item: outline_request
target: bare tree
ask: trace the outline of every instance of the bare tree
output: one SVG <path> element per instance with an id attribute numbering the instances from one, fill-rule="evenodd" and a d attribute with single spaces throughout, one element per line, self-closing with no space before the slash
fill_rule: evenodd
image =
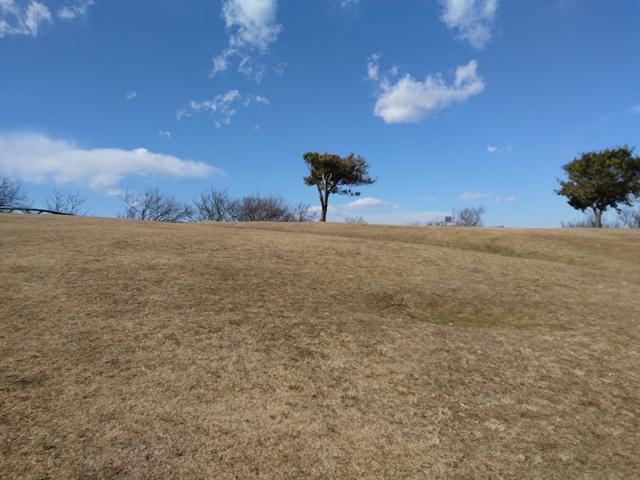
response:
<path id="1" fill-rule="evenodd" d="M 621 211 L 618 215 L 618 219 L 622 226 L 629 228 L 640 228 L 640 209 L 633 209 L 629 208 Z"/>
<path id="2" fill-rule="evenodd" d="M 479 207 L 466 207 L 456 212 L 455 211 L 454 220 L 455 225 L 465 227 L 477 227 L 483 225 L 483 217 L 486 211 L 484 207 L 477 206 Z"/>
<path id="3" fill-rule="evenodd" d="M 79 192 L 71 193 L 65 193 L 55 189 L 46 199 L 47 209 L 55 211 L 75 215 L 79 215 L 83 214 L 81 211 L 81 207 L 85 204 L 86 200 L 80 196 Z"/>
<path id="4" fill-rule="evenodd" d="M 195 211 L 195 218 L 199 221 L 213 221 L 217 222 L 240 221 L 246 222 L 259 221 L 303 222 L 316 220 L 317 215 L 308 204 L 301 202 L 292 207 L 282 198 L 276 195 L 263 196 L 259 195 L 246 196 L 239 200 L 230 197 L 227 191 L 219 191 L 212 189 L 202 193 L 199 199 L 194 201 Z"/>
<path id="5" fill-rule="evenodd" d="M 257 221 L 265 221 L 288 222 L 293 221 L 294 217 L 286 201 L 280 197 L 274 195 L 264 196 L 257 195 L 253 196 L 245 196 L 240 202 L 239 210 L 237 216 L 237 220 L 246 222 Z"/>
<path id="6" fill-rule="evenodd" d="M 145 221 L 154 221 L 175 223 L 189 221 L 193 216 L 193 211 L 190 205 L 184 203 L 177 200 L 173 197 L 165 196 L 157 189 L 147 189 L 144 193 L 140 194 L 128 191 L 121 197 L 125 205 L 125 218 L 135 219 Z"/>
<path id="7" fill-rule="evenodd" d="M 424 222 L 425 227 L 426 226 L 447 226 L 452 225 L 453 217 L 450 217 L 436 216 Z"/>
<path id="8" fill-rule="evenodd" d="M 600 219 L 600 225 L 597 224 L 596 217 L 592 212 L 587 212 L 582 219 L 567 221 L 561 221 L 561 228 L 620 228 L 625 225 L 623 225 L 622 217 L 618 217 L 618 221 L 614 222 L 608 221 L 602 217 Z"/>
<path id="9" fill-rule="evenodd" d="M 358 216 L 354 217 L 346 217 L 343 221 L 348 224 L 367 225 L 367 221 L 361 216 Z"/>
<path id="10" fill-rule="evenodd" d="M 28 199 L 25 193 L 23 192 L 20 184 L 7 178 L 2 178 L 0 181 L 0 207 L 28 206 Z"/>
<path id="11" fill-rule="evenodd" d="M 595 218 L 593 214 L 587 214 L 582 218 L 577 220 L 563 221 L 561 223 L 561 228 L 596 228 L 596 223 Z"/>
<path id="12" fill-rule="evenodd" d="M 212 189 L 202 193 L 199 199 L 194 202 L 196 213 L 196 218 L 200 221 L 211 221 L 220 222 L 236 220 L 239 209 L 239 205 L 237 200 L 231 199 L 226 191 L 217 191 Z"/>
<path id="13" fill-rule="evenodd" d="M 640 228 L 640 209 L 628 208 L 620 209 L 620 210 L 614 218 L 607 220 L 601 217 L 600 224 L 600 228 Z M 581 219 L 561 222 L 562 228 L 598 228 L 596 217 L 592 212 L 587 212 Z"/>
<path id="14" fill-rule="evenodd" d="M 309 205 L 303 202 L 299 202 L 296 206 L 291 209 L 292 221 L 297 222 L 309 222 L 317 220 L 319 216 L 317 212 L 313 211 Z"/>

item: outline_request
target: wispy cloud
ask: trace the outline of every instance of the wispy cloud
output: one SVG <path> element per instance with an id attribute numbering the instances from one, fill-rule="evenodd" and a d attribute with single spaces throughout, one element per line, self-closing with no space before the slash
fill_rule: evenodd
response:
<path id="1" fill-rule="evenodd" d="M 483 49 L 492 38 L 495 19 L 498 6 L 498 0 L 442 0 L 443 10 L 441 20 L 446 24 L 449 29 L 453 29 L 457 31 L 460 38 L 469 42 L 472 47 L 479 49 Z"/>
<path id="2" fill-rule="evenodd" d="M 512 145 L 510 144 L 505 146 L 501 147 L 491 145 L 486 147 L 486 151 L 489 153 L 493 154 L 510 153 L 512 150 Z"/>
<path id="3" fill-rule="evenodd" d="M 197 113 L 209 113 L 214 119 L 214 123 L 217 128 L 230 124 L 233 118 L 237 113 L 239 108 L 246 108 L 252 105 L 270 105 L 269 100 L 263 96 L 251 94 L 245 95 L 241 94 L 236 88 L 223 94 L 218 95 L 211 100 L 199 101 L 191 100 L 186 107 L 181 108 L 177 111 L 176 116 L 178 120 L 190 117 Z"/>
<path id="4" fill-rule="evenodd" d="M 482 92 L 485 87 L 484 80 L 477 74 L 477 63 L 474 59 L 467 64 L 457 67 L 454 78 L 452 83 L 448 83 L 443 79 L 441 74 L 429 75 L 422 81 L 415 80 L 409 73 L 397 80 L 398 68 L 394 66 L 386 72 L 382 72 L 379 65 L 380 55 L 374 54 L 369 59 L 367 66 L 367 77 L 377 83 L 377 98 L 373 113 L 389 124 L 418 122 L 433 113 L 449 106 L 463 101 Z"/>
<path id="5" fill-rule="evenodd" d="M 67 183 L 88 184 L 91 188 L 104 191 L 115 190 L 120 181 L 127 177 L 157 175 L 181 178 L 199 178 L 214 174 L 222 174 L 222 171 L 205 163 L 181 159 L 174 156 L 151 152 L 144 148 L 128 150 L 115 148 L 84 149 L 69 141 L 51 138 L 37 133 L 0 134 L 0 173 L 26 182 L 63 184 Z"/>
<path id="6" fill-rule="evenodd" d="M 128 100 L 132 100 L 136 98 L 138 94 L 136 93 L 138 92 L 131 90 L 133 91 L 130 91 L 126 92 L 125 97 Z"/>
<path id="7" fill-rule="evenodd" d="M 367 78 L 372 81 L 380 81 L 380 75 L 381 75 L 379 62 L 381 57 L 380 53 L 375 53 L 370 55 L 367 62 Z"/>
<path id="8" fill-rule="evenodd" d="M 636 114 L 640 114 L 640 103 L 639 105 L 635 105 L 631 107 L 631 113 Z"/>
<path id="9" fill-rule="evenodd" d="M 393 204 L 377 198 L 373 197 L 362 197 L 342 205 L 342 207 L 347 209 L 354 210 L 365 208 L 375 207 L 378 208 L 382 207 L 389 208 L 389 207 L 394 208 L 398 206 Z"/>
<path id="10" fill-rule="evenodd" d="M 87 15 L 89 8 L 95 4 L 95 0 L 83 0 L 75 3 L 71 3 L 63 6 L 58 9 L 57 14 L 60 19 L 65 20 L 72 20 L 78 17 L 82 17 Z"/>
<path id="11" fill-rule="evenodd" d="M 55 18 L 50 8 L 45 2 L 41 2 L 37 0 L 0 0 L 0 38 L 12 35 L 24 35 L 36 37 L 40 32 L 42 26 L 46 24 L 54 24 Z M 88 10 L 95 2 L 94 0 L 76 0 L 68 3 L 57 9 L 56 16 L 57 18 L 64 21 L 68 21 L 87 14 Z"/>
<path id="12" fill-rule="evenodd" d="M 171 140 L 173 139 L 173 135 L 171 131 L 166 131 L 160 130 L 158 133 L 159 136 L 166 138 L 169 140 Z"/>
<path id="13" fill-rule="evenodd" d="M 43 24 L 52 22 L 52 16 L 48 7 L 44 4 L 37 1 L 21 2 L 19 4 L 14 0 L 0 0 L 0 38 L 11 35 L 22 35 L 37 36 L 39 32 L 40 28 Z"/>
<path id="14" fill-rule="evenodd" d="M 507 204 L 514 203 L 517 199 L 516 197 L 512 196 L 496 196 L 494 200 L 495 203 L 500 204 Z"/>
<path id="15" fill-rule="evenodd" d="M 472 201 L 484 199 L 492 196 L 491 195 L 490 193 L 476 192 L 464 192 L 460 194 L 460 200 L 465 201 Z"/>
<path id="16" fill-rule="evenodd" d="M 349 202 L 342 203 L 334 202 L 329 205 L 328 213 L 330 221 L 341 221 L 350 217 L 362 217 L 370 223 L 402 225 L 427 222 L 431 220 L 442 218 L 450 213 L 439 211 L 425 211 L 419 210 L 415 211 L 403 209 L 400 204 L 374 197 L 362 197 Z M 312 206 L 309 210 L 313 213 L 320 213 L 320 206 Z M 427 197 L 424 201 L 430 201 L 435 200 Z"/>
<path id="17" fill-rule="evenodd" d="M 346 9 L 358 7 L 360 4 L 360 0 L 333 0 L 334 5 L 335 5 L 343 9 Z"/>
<path id="18" fill-rule="evenodd" d="M 213 59 L 212 76 L 227 71 L 232 61 L 237 61 L 237 70 L 260 83 L 265 74 L 267 68 L 256 60 L 256 56 L 262 56 L 267 54 L 272 43 L 276 41 L 283 27 L 276 20 L 277 0 L 224 0 L 222 8 L 222 16 L 229 33 L 229 43 L 227 48 Z"/>
<path id="19" fill-rule="evenodd" d="M 514 196 L 504 195 L 497 195 L 495 196 L 489 193 L 479 192 L 464 192 L 460 194 L 459 199 L 464 202 L 467 201 L 493 200 L 494 203 L 499 204 L 508 204 L 513 203 L 518 199 Z"/>
<path id="20" fill-rule="evenodd" d="M 328 213 L 332 216 L 339 218 L 343 218 L 357 214 L 360 215 L 367 213 L 378 213 L 392 211 L 400 207 L 396 204 L 394 204 L 375 197 L 364 197 L 345 203 L 338 203 L 330 204 Z M 313 212 L 320 212 L 320 206 L 314 206 L 309 209 Z"/>

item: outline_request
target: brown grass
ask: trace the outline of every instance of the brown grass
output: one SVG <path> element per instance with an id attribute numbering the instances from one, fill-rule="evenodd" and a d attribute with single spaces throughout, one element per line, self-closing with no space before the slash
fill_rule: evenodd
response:
<path id="1" fill-rule="evenodd" d="M 395 479 L 632 479 L 640 473 L 640 233 L 631 231 L 459 229 L 341 225 L 169 225 L 101 219 L 0 215 L 0 478 L 151 479 Z"/>

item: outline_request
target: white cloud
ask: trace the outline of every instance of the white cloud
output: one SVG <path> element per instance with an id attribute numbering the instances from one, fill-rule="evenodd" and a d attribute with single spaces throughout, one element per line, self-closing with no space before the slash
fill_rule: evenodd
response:
<path id="1" fill-rule="evenodd" d="M 225 71 L 229 68 L 230 61 L 234 58 L 238 59 L 238 71 L 260 82 L 265 74 L 266 67 L 254 59 L 255 55 L 266 55 L 272 43 L 276 41 L 278 36 L 282 30 L 282 26 L 276 22 L 277 0 L 224 0 L 222 8 L 222 16 L 229 33 L 229 46 L 217 56 L 213 58 L 213 67 L 211 71 L 212 76 Z"/>
<path id="2" fill-rule="evenodd" d="M 492 154 L 496 154 L 509 153 L 512 151 L 512 145 L 510 144 L 502 147 L 494 146 L 487 146 L 486 149 L 487 152 Z"/>
<path id="3" fill-rule="evenodd" d="M 373 197 L 363 197 L 346 203 L 330 203 L 329 205 L 328 214 L 333 217 L 342 218 L 357 214 L 360 215 L 367 213 L 371 214 L 376 213 L 392 211 L 400 207 L 398 205 Z M 309 210 L 318 214 L 321 210 L 319 206 L 311 206 Z"/>
<path id="4" fill-rule="evenodd" d="M 228 58 L 229 54 L 225 52 L 213 58 L 213 67 L 211 73 L 212 76 L 220 72 L 226 71 L 228 67 Z"/>
<path id="5" fill-rule="evenodd" d="M 488 193 L 476 192 L 463 192 L 460 196 L 460 200 L 467 201 L 479 200 L 482 199 L 487 198 L 491 196 L 492 195 Z"/>
<path id="6" fill-rule="evenodd" d="M 158 133 L 158 135 L 166 138 L 170 140 L 174 139 L 173 138 L 173 135 L 171 131 L 166 131 L 160 130 Z"/>
<path id="7" fill-rule="evenodd" d="M 27 28 L 34 36 L 37 35 L 40 24 L 44 22 L 51 22 L 51 16 L 50 12 L 48 8 L 42 4 L 34 1 L 29 4 L 26 13 L 25 24 Z"/>
<path id="8" fill-rule="evenodd" d="M 37 36 L 40 28 L 42 24 L 52 22 L 51 12 L 47 6 L 35 0 L 27 2 L 17 2 L 14 0 L 0 0 L 0 38 L 10 35 L 24 35 Z"/>
<path id="9" fill-rule="evenodd" d="M 362 197 L 364 198 L 359 198 L 351 202 L 342 205 L 343 208 L 351 210 L 355 210 L 363 208 L 374 207 L 395 207 L 395 205 L 377 198 L 371 197 Z"/>
<path id="10" fill-rule="evenodd" d="M 136 93 L 138 92 L 131 90 L 133 91 L 129 91 L 125 94 L 125 98 L 128 100 L 132 100 L 136 98 L 138 94 Z"/>
<path id="11" fill-rule="evenodd" d="M 399 204 L 390 202 L 374 197 L 364 197 L 345 203 L 329 203 L 328 216 L 329 221 L 341 221 L 349 217 L 363 217 L 367 222 L 375 224 L 382 224 L 403 225 L 417 223 L 423 223 L 432 220 L 438 219 L 451 214 L 446 212 L 436 211 L 409 211 L 402 209 Z M 313 213 L 320 214 L 320 207 L 314 204 L 309 210 Z M 424 199 L 430 201 L 433 199 Z"/>
<path id="12" fill-rule="evenodd" d="M 196 113 L 207 112 L 213 116 L 215 126 L 219 128 L 225 125 L 229 125 L 233 117 L 237 114 L 238 108 L 245 108 L 254 105 L 270 105 L 269 100 L 263 96 L 251 94 L 245 95 L 241 94 L 236 88 L 223 94 L 218 95 L 211 100 L 201 101 L 191 100 L 186 107 L 182 107 L 177 111 L 176 116 L 179 121 Z"/>
<path id="13" fill-rule="evenodd" d="M 188 111 L 187 107 L 182 107 L 177 110 L 176 114 L 176 118 L 179 122 L 180 121 L 184 118 L 188 118 L 194 116 Z"/>
<path id="14" fill-rule="evenodd" d="M 477 75 L 477 62 L 473 60 L 467 64 L 457 67 L 453 83 L 447 84 L 443 79 L 441 74 L 429 75 L 421 83 L 408 74 L 397 80 L 393 80 L 398 74 L 398 67 L 392 68 L 389 72 L 381 73 L 379 66 L 379 55 L 372 55 L 369 59 L 367 67 L 367 77 L 378 84 L 377 100 L 374 109 L 374 114 L 389 124 L 418 122 L 431 114 L 452 104 L 461 102 L 483 91 L 485 86 L 483 79 Z"/>
<path id="15" fill-rule="evenodd" d="M 476 201 L 485 199 L 489 199 L 493 197 L 493 201 L 497 204 L 508 204 L 513 203 L 518 199 L 513 196 L 503 196 L 499 195 L 495 196 L 489 193 L 477 192 L 463 192 L 459 197 L 461 201 Z"/>
<path id="16" fill-rule="evenodd" d="M 381 55 L 378 53 L 374 53 L 369 57 L 367 65 L 367 75 L 368 79 L 376 82 L 380 80 L 380 71 L 379 62 Z"/>
<path id="17" fill-rule="evenodd" d="M 58 9 L 57 14 L 60 19 L 65 20 L 72 20 L 78 17 L 82 17 L 87 15 L 89 8 L 95 4 L 95 0 L 82 0 L 73 4 L 69 4 L 62 7 Z"/>
<path id="18" fill-rule="evenodd" d="M 36 0 L 0 0 L 0 38 L 11 35 L 26 35 L 34 37 L 38 35 L 42 26 L 47 23 L 51 24 L 54 23 L 54 18 L 49 7 L 46 4 Z M 88 10 L 95 2 L 94 0 L 78 0 L 60 7 L 57 11 L 57 17 L 62 20 L 72 20 L 78 17 L 86 15 Z"/>
<path id="19" fill-rule="evenodd" d="M 483 49 L 491 39 L 498 5 L 498 0 L 442 0 L 443 10 L 441 20 L 446 24 L 448 28 L 457 30 L 460 38 L 469 42 L 472 47 L 479 49 Z"/>
<path id="20" fill-rule="evenodd" d="M 334 0 L 334 4 L 343 9 L 355 8 L 355 7 L 359 6 L 360 2 L 360 0 Z"/>
<path id="21" fill-rule="evenodd" d="M 277 0 L 226 0 L 223 6 L 223 16 L 227 28 L 234 30 L 229 39 L 231 48 L 255 48 L 264 54 L 268 49 L 269 45 L 277 39 L 282 27 L 276 23 L 276 16 Z"/>
<path id="22" fill-rule="evenodd" d="M 92 188 L 107 191 L 116 191 L 119 183 L 124 177 L 158 175 L 182 178 L 198 178 L 223 172 L 205 163 L 181 159 L 174 156 L 154 153 L 142 148 L 127 150 L 115 148 L 83 149 L 68 141 L 55 139 L 36 133 L 10 133 L 0 135 L 0 174 L 27 182 L 38 183 L 52 182 L 58 184 L 72 183 L 87 184 Z"/>

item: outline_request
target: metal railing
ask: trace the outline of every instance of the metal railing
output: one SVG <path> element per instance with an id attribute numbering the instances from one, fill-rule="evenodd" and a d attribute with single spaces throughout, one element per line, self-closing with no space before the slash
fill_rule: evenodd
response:
<path id="1" fill-rule="evenodd" d="M 60 215 L 73 216 L 73 214 L 51 210 L 27 207 L 13 206 L 0 206 L 0 212 L 8 212 L 6 213 L 20 212 L 30 214 L 34 213 L 37 214 L 45 214 Z"/>

